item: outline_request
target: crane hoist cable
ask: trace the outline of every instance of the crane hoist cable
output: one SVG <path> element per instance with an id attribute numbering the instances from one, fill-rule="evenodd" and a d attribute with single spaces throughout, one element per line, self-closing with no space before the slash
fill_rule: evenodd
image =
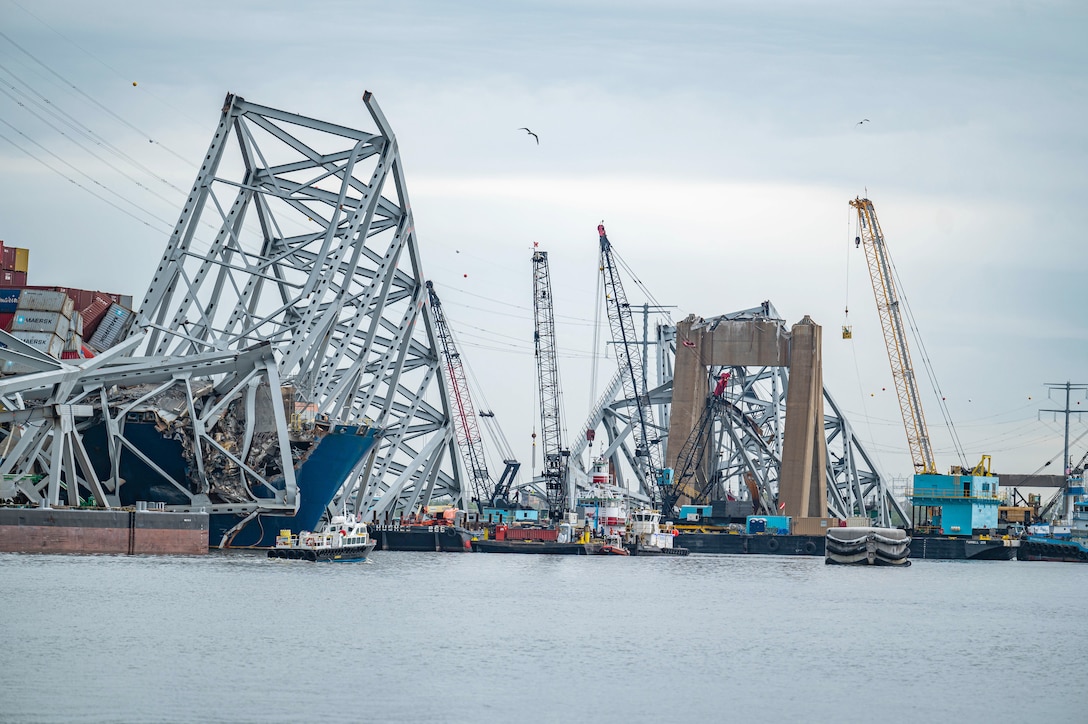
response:
<path id="1" fill-rule="evenodd" d="M 936 377 L 932 364 L 909 303 L 906 297 L 902 296 L 902 306 L 913 337 L 921 354 L 922 362 L 937 400 L 938 408 L 945 424 L 950 433 L 956 454 L 961 461 L 966 461 L 966 456 L 946 402 L 946 397 Z M 898 289 L 903 286 L 893 262 L 891 267 Z"/>
<path id="2" fill-rule="evenodd" d="M 849 295 L 850 287 L 849 283 L 850 279 L 849 267 L 850 255 L 850 249 L 848 243 L 846 253 L 846 274 L 844 312 L 842 327 L 842 339 L 852 339 L 852 326 L 849 320 Z M 848 212 L 847 225 L 846 231 L 849 239 L 850 233 L 850 226 L 852 213 Z M 858 239 L 860 244 L 860 236 L 854 235 Z"/>

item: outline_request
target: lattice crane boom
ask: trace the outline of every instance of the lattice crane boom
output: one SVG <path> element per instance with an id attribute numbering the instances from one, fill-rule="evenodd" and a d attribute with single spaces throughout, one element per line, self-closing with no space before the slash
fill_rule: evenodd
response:
<path id="1" fill-rule="evenodd" d="M 718 396 L 709 396 L 699 421 L 693 428 L 677 457 L 672 486 L 662 492 L 662 511 L 671 511 L 683 500 L 697 504 L 704 503 L 709 482 L 706 473 L 708 452 L 712 449 L 712 440 L 715 418 L 721 414 L 724 403 Z"/>
<path id="2" fill-rule="evenodd" d="M 471 397 L 463 364 L 439 298 L 430 280 L 426 283 L 436 334 L 439 340 L 454 410 L 453 418 L 458 446 L 471 483 L 474 497 L 481 504 L 490 502 L 494 492 L 487 466 L 478 419 Z"/>
<path id="3" fill-rule="evenodd" d="M 896 389 L 914 467 L 917 474 L 936 474 L 937 470 L 931 442 L 920 399 L 917 381 L 911 359 L 890 260 L 883 235 L 872 202 L 868 199 L 857 198 L 848 203 L 857 210 L 859 225 L 859 242 L 864 248 L 877 307 L 892 371 L 893 382 Z"/>
<path id="4" fill-rule="evenodd" d="M 600 268 L 605 288 L 607 313 L 612 336 L 615 346 L 625 394 L 635 405 L 635 416 L 633 430 L 640 477 L 645 492 L 655 503 L 659 502 L 658 476 L 662 469 L 660 452 L 653 415 L 644 380 L 644 366 L 642 358 L 639 354 L 633 319 L 604 226 L 600 224 L 598 228 L 600 243 Z"/>
<path id="5" fill-rule="evenodd" d="M 565 449 L 562 442 L 561 407 L 561 390 L 559 380 L 553 306 L 547 252 L 536 250 L 532 257 L 533 272 L 534 344 L 538 375 L 538 385 L 541 407 L 541 424 L 543 459 L 543 470 L 550 518 L 554 520 L 561 517 L 567 506 L 567 467 L 569 459 L 569 450 Z"/>

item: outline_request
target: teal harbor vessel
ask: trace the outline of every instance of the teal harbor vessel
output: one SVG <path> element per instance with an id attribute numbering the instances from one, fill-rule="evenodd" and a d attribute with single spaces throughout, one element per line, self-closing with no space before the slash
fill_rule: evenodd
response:
<path id="1" fill-rule="evenodd" d="M 1088 501 L 1078 501 L 1073 504 L 1072 518 L 1067 532 L 1050 525 L 1048 534 L 1030 534 L 1021 542 L 1018 554 L 1018 560 L 1033 561 L 1075 562 L 1083 563 L 1088 562 Z"/>

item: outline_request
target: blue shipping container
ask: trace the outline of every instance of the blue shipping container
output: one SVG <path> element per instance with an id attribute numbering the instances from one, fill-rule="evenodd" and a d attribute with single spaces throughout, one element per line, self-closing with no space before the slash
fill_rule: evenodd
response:
<path id="1" fill-rule="evenodd" d="M 0 289 L 0 313 L 14 313 L 17 309 L 22 289 Z"/>

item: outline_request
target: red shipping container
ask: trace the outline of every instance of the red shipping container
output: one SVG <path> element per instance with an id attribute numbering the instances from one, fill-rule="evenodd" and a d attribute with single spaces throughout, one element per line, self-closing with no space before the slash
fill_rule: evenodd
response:
<path id="1" fill-rule="evenodd" d="M 14 271 L 16 267 L 16 249 L 13 247 L 5 247 L 0 250 L 0 269 Z"/>
<path id="2" fill-rule="evenodd" d="M 16 272 L 12 270 L 8 270 L 0 270 L 0 285 L 7 287 L 11 287 L 16 286 L 15 281 L 14 282 Z"/>
<path id="3" fill-rule="evenodd" d="M 85 290 L 69 289 L 68 294 L 73 299 L 76 311 L 81 311 L 91 305 L 93 302 L 95 294 L 93 291 Z"/>
<path id="4" fill-rule="evenodd" d="M 92 302 L 84 309 L 80 310 L 83 320 L 83 335 L 87 340 L 91 337 L 106 313 L 114 302 L 106 295 L 96 292 Z"/>
<path id="5" fill-rule="evenodd" d="M 506 540 L 513 540 L 557 541 L 558 537 L 558 530 L 554 529 L 524 528 L 509 528 L 506 532 Z"/>
<path id="6" fill-rule="evenodd" d="M 13 275 L 13 282 L 12 286 L 17 287 L 22 287 L 26 286 L 27 278 L 27 272 L 13 271 L 15 272 L 11 272 Z"/>
<path id="7" fill-rule="evenodd" d="M 5 331 L 10 331 L 11 324 L 14 317 L 14 313 L 0 313 L 0 327 Z"/>

